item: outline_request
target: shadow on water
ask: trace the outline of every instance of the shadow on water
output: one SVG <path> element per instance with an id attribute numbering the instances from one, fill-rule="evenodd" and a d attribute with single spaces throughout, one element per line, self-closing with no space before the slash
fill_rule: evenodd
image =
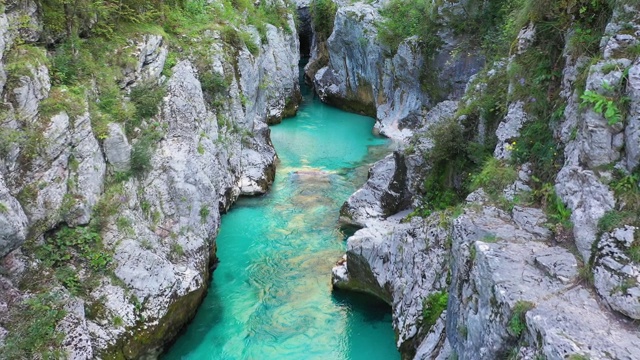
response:
<path id="1" fill-rule="evenodd" d="M 355 232 L 361 229 L 360 227 L 352 225 L 344 224 L 340 226 L 339 231 L 342 236 L 342 240 L 346 242 L 348 238 L 355 234 Z"/>
<path id="2" fill-rule="evenodd" d="M 212 325 L 222 322 L 224 308 L 221 299 L 217 285 L 215 281 L 211 281 L 210 286 L 206 295 L 194 318 L 190 324 L 181 330 L 179 336 L 185 335 L 188 332 L 190 340 L 196 343 L 201 343 L 207 341 L 207 336 Z M 180 337 L 176 337 L 175 342 L 166 345 L 165 351 L 172 347 L 174 352 L 188 354 L 191 347 L 189 343 L 177 341 Z M 165 353 L 159 358 L 163 360 L 180 359 L 183 357 L 173 357 Z M 218 339 L 221 347 L 225 339 Z"/>
<path id="3" fill-rule="evenodd" d="M 355 292 L 345 291 L 337 289 L 334 289 L 332 293 L 332 297 L 335 303 L 352 311 L 359 314 L 366 323 L 377 323 L 382 322 L 391 315 L 391 306 L 385 302 L 371 295 Z"/>

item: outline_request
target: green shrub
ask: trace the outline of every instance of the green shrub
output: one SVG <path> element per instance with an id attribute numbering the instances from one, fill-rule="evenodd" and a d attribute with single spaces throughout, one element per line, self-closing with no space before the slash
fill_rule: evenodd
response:
<path id="1" fill-rule="evenodd" d="M 158 114 L 160 105 L 166 92 L 165 88 L 154 83 L 148 82 L 139 85 L 131 89 L 130 96 L 131 101 L 135 104 L 136 114 L 139 119 L 148 119 L 153 117 Z"/>
<path id="2" fill-rule="evenodd" d="M 213 98 L 215 96 L 224 94 L 227 90 L 229 86 L 224 76 L 216 72 L 204 71 L 199 76 L 203 92 L 207 95 Z"/>
<path id="3" fill-rule="evenodd" d="M 556 143 L 551 129 L 547 121 L 535 120 L 524 125 L 519 139 L 513 144 L 512 159 L 519 164 L 530 163 L 532 172 L 538 180 L 533 185 L 553 182 L 555 176 L 560 166 L 561 155 L 558 155 L 561 151 Z"/>
<path id="4" fill-rule="evenodd" d="M 590 360 L 590 357 L 586 355 L 580 354 L 573 354 L 568 357 L 568 360 Z"/>
<path id="5" fill-rule="evenodd" d="M 12 47 L 11 50 L 6 54 L 5 65 L 5 69 L 7 77 L 6 82 L 7 85 L 13 87 L 18 86 L 21 76 L 33 77 L 32 70 L 41 65 L 48 65 L 49 63 L 45 52 L 42 48 L 31 45 L 26 45 L 23 44 Z"/>
<path id="6" fill-rule="evenodd" d="M 616 173 L 613 181 L 609 185 L 614 192 L 617 198 L 624 207 L 624 209 L 634 212 L 640 213 L 640 168 L 633 173 L 629 174 L 624 174 L 620 172 Z"/>
<path id="7" fill-rule="evenodd" d="M 609 210 L 599 219 L 598 224 L 598 229 L 600 233 L 609 232 L 626 224 L 629 224 L 637 220 L 637 216 L 634 212 L 626 211 Z"/>
<path id="8" fill-rule="evenodd" d="M 72 268 L 68 266 L 62 266 L 56 270 L 55 274 L 56 278 L 70 293 L 74 295 L 78 295 L 82 290 L 82 285 L 79 279 L 76 271 Z"/>
<path id="9" fill-rule="evenodd" d="M 525 316 L 528 311 L 534 308 L 534 304 L 530 302 L 526 301 L 517 301 L 512 310 L 512 314 L 510 319 L 508 323 L 508 328 L 513 336 L 520 337 L 523 332 L 526 328 L 526 318 Z"/>
<path id="10" fill-rule="evenodd" d="M 472 177 L 471 182 L 471 190 L 475 190 L 479 188 L 483 188 L 487 194 L 496 200 L 505 188 L 513 183 L 517 178 L 517 171 L 504 162 L 490 156 L 486 161 L 481 171 Z"/>
<path id="11" fill-rule="evenodd" d="M 435 324 L 441 315 L 443 311 L 447 308 L 448 297 L 448 293 L 444 292 L 437 292 L 430 294 L 427 298 L 423 299 L 422 320 L 422 325 L 428 329 Z"/>
<path id="12" fill-rule="evenodd" d="M 200 209 L 199 213 L 201 218 L 201 222 L 204 223 L 205 223 L 207 219 L 210 214 L 210 211 L 208 207 L 209 206 L 203 205 Z"/>
<path id="13" fill-rule="evenodd" d="M 596 113 L 600 114 L 606 118 L 609 125 L 614 125 L 623 121 L 623 115 L 618 104 L 621 100 L 614 97 L 607 97 L 605 96 L 590 90 L 586 90 L 580 97 L 582 101 L 581 106 L 591 105 Z"/>
<path id="14" fill-rule="evenodd" d="M 184 254 L 185 253 L 183 247 L 177 242 L 175 241 L 171 243 L 170 248 L 170 249 L 172 256 L 179 257 L 183 256 Z"/>
<path id="15" fill-rule="evenodd" d="M 454 119 L 447 119 L 433 126 L 426 135 L 433 140 L 433 146 L 429 152 L 425 154 L 426 160 L 433 165 L 425 177 L 423 184 L 423 208 L 419 209 L 416 215 L 427 216 L 434 210 L 442 210 L 452 206 L 463 200 L 468 192 L 467 183 L 472 172 L 481 164 L 476 162 L 484 160 L 487 153 L 484 145 L 471 141 L 472 133 Z"/>
<path id="16" fill-rule="evenodd" d="M 240 31 L 238 35 L 243 44 L 244 44 L 252 55 L 256 56 L 259 54 L 260 50 L 260 46 L 255 42 L 253 37 L 251 33 L 244 31 Z"/>
<path id="17" fill-rule="evenodd" d="M 153 140 L 148 137 L 144 137 L 140 139 L 133 145 L 130 160 L 131 173 L 135 176 L 139 178 L 143 177 L 146 173 L 152 169 L 152 165 L 151 161 L 153 153 L 154 148 L 154 144 Z"/>
<path id="18" fill-rule="evenodd" d="M 45 244 L 36 250 L 36 254 L 40 260 L 50 267 L 57 267 L 65 265 L 71 261 L 78 263 L 82 263 L 88 261 L 90 267 L 95 271 L 105 271 L 112 262 L 111 254 L 105 251 L 102 245 L 102 240 L 100 235 L 96 230 L 91 227 L 81 227 L 71 228 L 64 226 L 46 239 Z"/>
<path id="19" fill-rule="evenodd" d="M 378 25 L 378 36 L 380 41 L 389 47 L 395 52 L 400 44 L 409 37 L 416 36 L 424 49 L 430 54 L 435 54 L 439 48 L 443 45 L 443 40 L 439 37 L 438 32 L 441 26 L 437 12 L 433 7 L 433 2 L 429 0 L 392 0 L 386 4 L 380 12 L 383 19 Z"/>
<path id="20" fill-rule="evenodd" d="M 337 5 L 331 0 L 314 0 L 311 4 L 311 15 L 313 28 L 319 38 L 320 41 L 327 40 L 332 33 L 334 25 L 335 17 L 337 10 Z"/>
<path id="21" fill-rule="evenodd" d="M 39 113 L 41 117 L 49 118 L 62 112 L 66 112 L 69 117 L 75 117 L 83 114 L 87 110 L 85 98 L 85 88 L 76 86 L 72 87 L 60 86 L 52 88 L 48 97 L 41 102 L 39 108 Z"/>
<path id="22" fill-rule="evenodd" d="M 8 359 L 33 359 L 37 358 L 48 359 L 61 359 L 65 358 L 64 354 L 59 350 L 64 334 L 55 331 L 57 323 L 66 315 L 60 297 L 57 293 L 44 293 L 26 300 L 12 310 L 14 321 L 8 324 L 9 333 L 2 349 L 2 357 Z"/>

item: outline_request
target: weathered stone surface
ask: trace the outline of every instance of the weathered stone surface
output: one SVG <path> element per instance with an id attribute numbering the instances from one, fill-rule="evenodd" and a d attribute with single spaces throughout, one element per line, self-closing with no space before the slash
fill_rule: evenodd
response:
<path id="1" fill-rule="evenodd" d="M 404 157 L 400 152 L 396 152 L 373 164 L 369 172 L 369 178 L 362 188 L 350 196 L 348 200 L 342 205 L 340 220 L 345 223 L 360 226 L 364 226 L 368 220 L 384 218 L 399 211 L 406 202 L 404 191 L 406 179 L 406 169 Z"/>
<path id="2" fill-rule="evenodd" d="M 73 122 L 73 131 L 70 139 L 72 150 L 69 156 L 69 178 L 67 191 L 67 204 L 68 208 L 64 217 L 66 222 L 71 226 L 88 224 L 91 218 L 93 208 L 103 192 L 106 169 L 106 164 L 99 144 L 93 133 L 89 115 L 86 113 L 81 116 L 75 118 Z M 74 199 L 72 204 L 68 199 Z"/>
<path id="3" fill-rule="evenodd" d="M 29 62 L 25 65 L 30 72 L 29 76 L 23 75 L 19 76 L 18 83 L 12 86 L 9 97 L 14 106 L 18 118 L 22 119 L 28 123 L 32 124 L 37 121 L 38 109 L 40 102 L 47 97 L 51 87 L 48 68 L 43 64 Z"/>
<path id="4" fill-rule="evenodd" d="M 562 248 L 554 247 L 536 253 L 535 258 L 535 264 L 545 271 L 548 274 L 567 284 L 575 280 L 578 274 L 578 265 L 574 255 Z"/>
<path id="5" fill-rule="evenodd" d="M 489 208 L 484 207 L 478 211 L 468 211 L 453 222 L 452 277 L 447 314 L 447 334 L 453 348 L 461 359 L 487 359 L 498 358 L 509 351 L 519 335 L 538 348 L 546 358 L 559 359 L 574 354 L 580 354 L 595 358 L 605 357 L 608 352 L 616 358 L 636 358 L 640 353 L 638 349 L 630 345 L 638 341 L 638 333 L 610 316 L 605 309 L 599 307 L 594 296 L 580 285 L 573 284 L 568 277 L 575 277 L 575 259 L 565 249 L 550 247 L 539 241 L 523 241 L 517 237 L 497 230 L 509 226 L 510 219 L 500 216 Z M 513 333 L 509 325 L 515 306 L 526 302 L 533 308 L 526 313 L 526 328 L 522 334 Z M 495 243 L 485 243 L 486 233 L 501 233 Z M 531 234 L 532 240 L 541 238 Z"/>
<path id="6" fill-rule="evenodd" d="M 582 287 L 569 287 L 565 292 L 535 303 L 535 307 L 526 314 L 528 338 L 540 348 L 543 355 L 549 359 L 563 359 L 574 354 L 581 355 L 591 359 L 634 359 L 640 357 L 640 351 L 637 346 L 640 337 L 636 329 L 614 317 L 601 307 L 592 293 Z"/>
<path id="7" fill-rule="evenodd" d="M 636 61 L 634 65 L 629 68 L 627 84 L 627 93 L 629 97 L 629 109 L 626 120 L 627 122 L 624 132 L 624 139 L 626 158 L 626 166 L 630 172 L 640 164 L 640 62 Z"/>
<path id="8" fill-rule="evenodd" d="M 513 220 L 520 228 L 525 229 L 538 236 L 545 238 L 551 236 L 551 231 L 543 226 L 548 222 L 545 213 L 541 209 L 533 208 L 529 208 L 518 206 L 514 206 L 512 213 Z"/>
<path id="9" fill-rule="evenodd" d="M 427 114 L 421 127 L 413 132 L 413 136 L 409 139 L 403 140 L 409 143 L 401 146 L 405 146 L 405 164 L 407 169 L 406 192 L 412 195 L 418 194 L 422 189 L 424 176 L 428 173 L 431 167 L 427 160 L 427 155 L 433 146 L 433 142 L 428 135 L 429 129 L 440 122 L 453 118 L 459 106 L 459 102 L 455 101 L 443 101 L 434 106 Z M 410 147 L 411 151 L 407 151 Z"/>
<path id="10" fill-rule="evenodd" d="M 612 192 L 603 184 L 598 179 L 592 171 L 584 169 L 578 166 L 569 166 L 565 165 L 558 174 L 555 188 L 557 193 L 567 204 L 568 208 L 572 210 L 571 221 L 573 224 L 573 232 L 576 244 L 584 261 L 589 261 L 591 254 L 591 247 L 596 238 L 597 228 L 597 224 L 600 218 L 608 211 L 614 208 L 615 202 Z"/>
<path id="11" fill-rule="evenodd" d="M 106 158 L 108 162 L 116 172 L 121 172 L 128 171 L 130 168 L 131 146 L 130 146 L 122 128 L 118 123 L 110 123 L 108 126 L 108 135 L 103 142 L 103 146 Z"/>
<path id="12" fill-rule="evenodd" d="M 75 298 L 67 301 L 64 308 L 66 315 L 56 326 L 56 330 L 64 335 L 62 342 L 63 349 L 69 359 L 88 360 L 94 358 L 91 339 L 85 318 L 85 302 L 79 299 Z"/>
<path id="13" fill-rule="evenodd" d="M 603 234 L 598 243 L 598 249 L 594 263 L 594 282 L 597 292 L 612 309 L 636 320 L 640 319 L 640 265 L 629 255 L 635 240 L 635 234 L 639 230 L 631 225 L 614 230 L 610 233 Z"/>
<path id="14" fill-rule="evenodd" d="M 348 239 L 346 265 L 348 282 L 337 281 L 344 278 L 344 260 L 334 271 L 334 287 L 365 292 L 375 295 L 392 305 L 393 315 L 393 324 L 398 334 L 397 344 L 403 353 L 413 354 L 420 343 L 423 336 L 417 336 L 421 330 L 422 302 L 430 293 L 445 289 L 448 266 L 445 247 L 447 235 L 446 229 L 440 226 L 438 215 L 428 219 L 413 218 L 410 222 L 404 223 L 399 222 L 408 212 L 403 212 L 383 220 L 367 222 L 367 227 L 358 231 Z M 440 338 L 442 330 L 435 328 L 433 336 Z M 425 345 L 424 354 L 430 345 Z"/>
<path id="15" fill-rule="evenodd" d="M 620 152 L 616 150 L 613 144 L 613 140 L 615 135 L 621 132 L 623 128 L 620 123 L 613 126 L 609 125 L 608 120 L 602 115 L 594 111 L 593 106 L 588 106 L 583 116 L 583 130 L 584 139 L 581 143 L 582 147 L 581 160 L 586 163 L 588 167 L 593 168 L 608 164 L 620 158 Z M 623 70 L 629 66 L 631 61 L 627 59 L 621 59 L 613 61 L 602 61 L 594 65 L 590 69 L 587 81 L 586 90 L 593 91 L 604 96 L 610 96 L 613 89 L 621 87 L 623 76 L 624 78 Z M 610 66 L 614 67 L 613 71 L 607 72 Z"/>
<path id="16" fill-rule="evenodd" d="M 413 358 L 414 360 L 449 359 L 451 355 L 451 349 L 446 337 L 445 325 L 446 311 L 445 311 L 433 326 L 430 328 L 428 333 L 416 351 L 415 355 Z"/>
<path id="17" fill-rule="evenodd" d="M 20 204 L 10 193 L 5 184 L 2 174 L 0 174 L 0 259 L 11 251 L 19 247 L 25 240 L 27 234 L 28 224 L 28 220 Z"/>
<path id="18" fill-rule="evenodd" d="M 501 159 L 509 159 L 511 155 L 511 151 L 509 148 L 514 140 L 520 136 L 520 131 L 522 127 L 528 120 L 528 116 L 524 110 L 524 104 L 522 101 L 518 101 L 509 105 L 508 112 L 504 120 L 499 125 L 498 129 L 496 130 L 496 134 L 498 141 L 494 153 L 494 157 Z"/>
<path id="19" fill-rule="evenodd" d="M 131 66 L 123 69 L 123 75 L 119 82 L 121 88 L 125 88 L 133 84 L 138 81 L 157 81 L 161 74 L 168 54 L 168 50 L 164 43 L 163 36 L 147 34 L 149 35 L 144 35 L 139 39 L 133 39 L 129 40 L 131 46 L 136 48 L 132 55 L 137 61 Z"/>

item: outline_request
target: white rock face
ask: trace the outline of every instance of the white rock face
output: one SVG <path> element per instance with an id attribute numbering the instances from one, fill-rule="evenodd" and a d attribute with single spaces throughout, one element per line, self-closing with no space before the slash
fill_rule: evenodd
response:
<path id="1" fill-rule="evenodd" d="M 612 309 L 636 320 L 640 319 L 640 265 L 631 258 L 629 254 L 635 240 L 634 236 L 638 229 L 630 226 L 614 230 L 610 233 L 603 234 L 598 244 L 598 250 L 594 264 L 594 281 L 597 292 Z"/>
<path id="2" fill-rule="evenodd" d="M 0 173 L 0 259 L 4 256 L 21 245 L 25 241 L 28 227 L 28 220 L 20 204 L 10 193 L 5 184 L 4 179 Z"/>
<path id="3" fill-rule="evenodd" d="M 370 293 L 388 302 L 392 307 L 394 328 L 398 334 L 397 346 L 408 351 L 415 351 L 421 340 L 417 337 L 418 331 L 430 329 L 421 329 L 421 324 L 423 301 L 429 294 L 447 288 L 446 282 L 448 265 L 445 246 L 447 234 L 446 229 L 439 226 L 438 216 L 427 219 L 414 218 L 408 223 L 400 223 L 409 212 L 403 212 L 383 220 L 369 219 L 366 228 L 359 230 L 348 239 L 346 261 L 334 268 L 333 282 L 335 287 Z M 443 326 L 439 325 L 430 330 L 438 337 L 443 335 Z M 347 275 L 343 275 L 346 265 Z"/>
<path id="4" fill-rule="evenodd" d="M 107 138 L 103 140 L 103 145 L 106 158 L 108 162 L 116 172 L 121 172 L 128 171 L 130 168 L 131 146 L 130 146 L 122 128 L 119 124 L 111 123 L 107 126 L 109 131 Z"/>
<path id="5" fill-rule="evenodd" d="M 624 140 L 626 156 L 626 166 L 629 171 L 640 165 L 640 61 L 637 60 L 628 70 L 627 93 L 630 99 L 629 109 L 626 121 L 627 123 L 624 132 Z"/>
<path id="6" fill-rule="evenodd" d="M 119 82 L 122 89 L 133 84 L 137 81 L 157 81 L 160 77 L 162 71 L 168 54 L 168 50 L 161 35 L 143 35 L 141 39 L 131 40 L 128 42 L 136 48 L 132 56 L 136 57 L 136 61 L 133 66 L 124 69 L 122 78 Z"/>
<path id="7" fill-rule="evenodd" d="M 362 188 L 350 196 L 341 209 L 341 221 L 358 226 L 365 226 L 370 219 L 378 220 L 396 213 L 404 207 L 407 201 L 405 192 L 406 174 L 406 169 L 404 156 L 400 152 L 396 152 L 375 163 L 369 172 L 369 178 Z"/>
<path id="8" fill-rule="evenodd" d="M 447 334 L 453 348 L 463 359 L 488 359 L 498 357 L 501 352 L 510 349 L 515 338 L 522 335 L 530 345 L 535 345 L 543 356 L 550 359 L 558 359 L 575 354 L 581 354 L 593 358 L 602 358 L 609 355 L 618 358 L 634 358 L 640 356 L 637 347 L 630 345 L 638 341 L 639 335 L 635 330 L 630 330 L 623 322 L 614 320 L 608 312 L 599 306 L 593 294 L 574 282 L 577 275 L 577 263 L 573 255 L 561 248 L 548 246 L 543 242 L 544 238 L 528 232 L 527 228 L 515 231 L 509 215 L 494 208 L 482 207 L 476 211 L 470 210 L 454 221 L 453 229 L 452 266 L 452 279 L 447 316 Z M 528 302 L 532 309 L 526 312 L 526 327 L 521 334 L 514 334 L 509 325 L 515 306 Z M 487 233 L 498 235 L 494 240 L 488 241 Z"/>
<path id="9" fill-rule="evenodd" d="M 408 39 L 399 46 L 395 55 L 378 43 L 376 22 L 381 20 L 378 10 L 385 4 L 381 1 L 368 3 L 362 2 L 339 4 L 335 19 L 333 31 L 326 44 L 329 60 L 328 65 L 315 72 L 316 62 L 324 54 L 320 44 L 316 42 L 312 51 L 312 57 L 306 69 L 307 76 L 312 79 L 316 90 L 322 100 L 339 107 L 373 116 L 377 119 L 376 129 L 382 134 L 395 140 L 404 140 L 411 136 L 414 130 L 421 126 L 428 109 L 435 104 L 422 89 L 420 69 L 425 66 L 425 61 L 415 39 Z M 454 56 L 452 51 L 458 44 L 459 39 L 455 39 L 448 34 L 442 34 L 445 44 L 434 60 L 434 68 L 438 74 L 439 84 L 432 84 L 437 88 L 446 88 L 442 84 L 447 83 L 451 84 L 451 91 L 445 96 L 455 98 L 460 96 L 469 77 L 480 69 L 483 63 L 482 59 L 471 50 Z"/>
<path id="10" fill-rule="evenodd" d="M 28 64 L 29 72 L 8 88 L 4 81 L 4 61 L 0 61 L 0 79 L 9 105 L 8 117 L 0 126 L 19 132 L 28 126 L 41 126 L 44 140 L 39 143 L 36 151 L 20 143 L 8 147 L 0 162 L 0 260 L 9 258 L 28 237 L 42 242 L 42 234 L 63 225 L 74 227 L 89 224 L 94 218 L 94 210 L 100 201 L 116 209 L 113 214 L 103 215 L 102 241 L 106 251 L 112 253 L 113 277 L 97 275 L 99 284 L 82 298 L 70 296 L 64 300 L 68 314 L 57 327 L 66 334 L 63 344 L 70 358 L 79 359 L 100 358 L 109 355 L 133 358 L 156 356 L 196 311 L 208 285 L 211 266 L 215 258 L 215 241 L 220 221 L 220 211 L 225 211 L 242 194 L 264 194 L 275 176 L 275 152 L 269 138 L 268 122 L 275 122 L 295 113 L 299 99 L 298 68 L 298 41 L 292 16 L 288 18 L 290 32 L 267 25 L 267 40 L 255 56 L 245 48 L 238 50 L 237 61 L 229 61 L 228 51 L 217 34 L 208 32 L 202 36 L 211 37 L 210 67 L 228 83 L 215 108 L 203 92 L 200 80 L 203 76 L 188 58 L 180 58 L 168 79 L 161 74 L 168 54 L 165 39 L 155 34 L 129 40 L 134 60 L 117 84 L 125 91 L 142 83 L 161 83 L 167 90 L 157 115 L 141 128 L 150 124 L 163 131 L 161 137 L 151 149 L 150 171 L 114 184 L 112 174 L 130 171 L 132 148 L 138 140 L 128 140 L 120 124 L 108 124 L 106 138 L 98 140 L 94 135 L 89 112 L 80 115 L 63 112 L 45 117 L 37 111 L 52 89 L 48 68 L 42 64 Z M 0 60 L 6 59 L 5 49 L 10 41 L 6 14 L 0 15 Z M 17 283 L 21 275 L 2 273 L 0 282 Z M 37 265 L 31 254 L 27 254 L 22 272 Z M 87 281 L 88 272 L 78 268 L 79 281 Z M 141 334 L 152 340 L 147 343 L 130 340 Z M 4 315 L 4 296 L 0 296 L 0 318 Z M 258 37 L 257 31 L 251 27 L 244 29 Z"/>
<path id="11" fill-rule="evenodd" d="M 502 160 L 511 158 L 511 152 L 509 148 L 514 140 L 520 136 L 520 131 L 525 123 L 528 121 L 528 116 L 524 110 L 524 104 L 522 101 L 518 101 L 510 104 L 505 118 L 499 125 L 496 134 L 498 141 L 494 153 L 494 157 Z"/>
<path id="12" fill-rule="evenodd" d="M 598 220 L 608 211 L 612 210 L 616 205 L 613 194 L 600 178 L 598 167 L 610 165 L 622 159 L 621 165 L 631 171 L 636 161 L 638 141 L 635 135 L 637 131 L 636 111 L 638 104 L 635 87 L 637 87 L 633 65 L 638 60 L 621 57 L 629 43 L 617 34 L 623 31 L 621 24 L 627 22 L 623 18 L 631 18 L 640 19 L 640 11 L 634 7 L 616 8 L 602 40 L 605 45 L 604 58 L 590 67 L 586 89 L 605 96 L 611 96 L 611 90 L 621 86 L 625 68 L 629 68 L 627 91 L 630 101 L 628 118 L 624 127 L 624 122 L 610 125 L 604 116 L 594 111 L 593 106 L 580 106 L 581 102 L 577 95 L 578 89 L 575 88 L 578 68 L 586 65 L 586 60 L 566 56 L 567 64 L 563 72 L 563 88 L 561 92 L 567 103 L 564 114 L 565 119 L 560 128 L 560 136 L 565 146 L 565 162 L 556 179 L 556 192 L 572 211 L 573 234 L 578 248 L 585 262 L 590 260 L 592 253 L 592 244 L 596 241 Z"/>

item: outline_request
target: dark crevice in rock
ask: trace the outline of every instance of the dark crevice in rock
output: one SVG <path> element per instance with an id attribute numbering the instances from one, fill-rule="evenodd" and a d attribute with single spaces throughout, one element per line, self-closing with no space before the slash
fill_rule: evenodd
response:
<path id="1" fill-rule="evenodd" d="M 308 7 L 302 7 L 298 9 L 298 17 L 299 21 L 298 26 L 298 30 L 300 46 L 300 58 L 309 58 L 311 55 L 311 50 L 313 38 L 313 34 L 311 20 L 310 11 Z"/>

